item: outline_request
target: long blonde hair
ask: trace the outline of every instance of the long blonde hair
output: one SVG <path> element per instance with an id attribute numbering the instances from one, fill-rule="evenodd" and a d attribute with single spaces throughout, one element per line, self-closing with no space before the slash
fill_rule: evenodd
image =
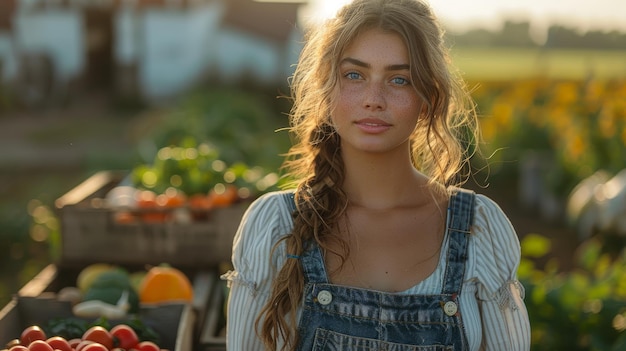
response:
<path id="1" fill-rule="evenodd" d="M 356 0 L 341 9 L 335 18 L 328 20 L 320 27 L 311 28 L 307 34 L 305 44 L 291 82 L 293 105 L 290 115 L 290 130 L 294 143 L 283 166 L 294 181 L 297 208 L 293 231 L 283 239 L 287 252 L 293 255 L 301 255 L 308 241 L 315 240 L 324 251 L 338 246 L 342 252 L 331 251 L 346 260 L 347 246 L 343 240 L 331 234 L 345 210 L 348 199 L 342 189 L 344 170 L 339 138 L 330 121 L 333 93 L 338 83 L 338 63 L 346 47 L 363 31 L 374 28 L 395 32 L 403 38 L 408 48 L 413 86 L 426 105 L 411 141 L 414 166 L 434 182 L 444 185 L 460 185 L 466 179 L 470 155 L 469 145 L 478 140 L 477 122 L 473 104 L 463 81 L 451 68 L 442 30 L 428 5 L 418 0 Z M 280 351 L 295 350 L 297 346 L 296 314 L 302 300 L 304 278 L 300 260 L 288 259 L 278 272 L 272 286 L 271 294 L 256 323 L 259 335 L 269 350 L 276 350 L 281 339 L 284 343 Z"/>

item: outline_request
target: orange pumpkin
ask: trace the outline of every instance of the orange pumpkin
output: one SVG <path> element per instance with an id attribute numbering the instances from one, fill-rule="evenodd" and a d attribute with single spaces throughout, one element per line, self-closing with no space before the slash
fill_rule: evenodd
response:
<path id="1" fill-rule="evenodd" d="M 183 302 L 192 302 L 193 298 L 193 287 L 187 276 L 179 270 L 173 267 L 166 265 L 161 265 L 150 268 L 143 279 L 139 287 L 139 298 L 141 303 Z"/>

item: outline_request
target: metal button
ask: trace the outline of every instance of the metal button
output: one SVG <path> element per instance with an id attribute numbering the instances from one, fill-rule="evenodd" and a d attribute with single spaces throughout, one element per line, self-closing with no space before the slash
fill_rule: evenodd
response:
<path id="1" fill-rule="evenodd" d="M 454 316 L 457 312 L 458 311 L 458 307 L 456 303 L 453 301 L 449 301 L 444 304 L 443 309 L 447 316 Z"/>
<path id="2" fill-rule="evenodd" d="M 325 290 L 321 290 L 317 295 L 317 300 L 320 304 L 325 305 L 327 305 L 331 303 L 332 299 L 332 295 L 329 291 Z"/>

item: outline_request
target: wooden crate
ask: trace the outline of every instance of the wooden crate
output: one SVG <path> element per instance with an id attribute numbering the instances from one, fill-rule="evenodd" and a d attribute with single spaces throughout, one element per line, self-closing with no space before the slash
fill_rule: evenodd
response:
<path id="1" fill-rule="evenodd" d="M 19 337 L 23 329 L 31 325 L 45 326 L 52 319 L 72 317 L 71 307 L 68 302 L 59 301 L 51 295 L 44 295 L 36 297 L 15 297 L 0 313 L 0 344 L 4 345 L 11 340 Z M 178 304 L 163 304 L 156 306 L 142 306 L 138 315 L 144 324 L 150 327 L 160 336 L 159 347 L 174 351 L 193 351 L 193 330 L 194 316 L 189 304 L 176 303 Z M 110 321 L 112 325 L 125 322 L 126 318 L 116 321 Z"/>
<path id="2" fill-rule="evenodd" d="M 226 351 L 226 339 L 225 335 L 226 317 L 224 309 L 227 297 L 226 293 L 227 289 L 225 281 L 218 281 L 213 288 L 206 316 L 198 339 L 199 349 L 205 351 Z"/>
<path id="3" fill-rule="evenodd" d="M 121 223 L 115 220 L 117 212 L 103 204 L 107 193 L 121 182 L 127 174 L 123 172 L 103 171 L 95 174 L 57 200 L 55 205 L 60 218 L 62 243 L 61 256 L 62 263 L 83 265 L 94 262 L 111 262 L 121 264 L 159 264 L 165 262 L 178 267 L 215 266 L 221 262 L 230 261 L 233 238 L 243 214 L 249 204 L 247 202 L 235 204 L 229 207 L 212 209 L 208 212 L 205 220 L 182 223 L 167 221 L 152 223 L 137 221 L 130 223 Z"/>
<path id="4" fill-rule="evenodd" d="M 161 347 L 174 351 L 198 350 L 198 337 L 203 330 L 211 312 L 213 298 L 217 283 L 217 270 L 220 263 L 230 261 L 232 241 L 240 220 L 249 203 L 241 203 L 225 208 L 214 209 L 206 213 L 205 219 L 186 223 L 167 222 L 149 223 L 120 223 L 115 220 L 116 210 L 103 205 L 107 193 L 124 181 L 129 172 L 117 171 L 102 171 L 93 175 L 58 199 L 55 205 L 61 225 L 61 250 L 59 260 L 45 268 L 22 288 L 0 312 L 0 345 L 18 337 L 24 328 L 33 324 L 45 324 L 53 318 L 72 317 L 71 304 L 56 299 L 56 294 L 62 287 L 75 285 L 78 274 L 85 266 L 97 262 L 115 264 L 132 271 L 143 269 L 147 266 L 167 263 L 182 270 L 192 281 L 195 299 L 189 304 L 162 304 L 154 306 L 141 305 L 139 315 L 142 321 L 153 328 L 162 338 Z"/>
<path id="5" fill-rule="evenodd" d="M 19 291 L 16 295 L 0 312 L 0 345 L 4 345 L 9 341 L 19 337 L 23 329 L 30 325 L 36 325 L 45 326 L 51 319 L 73 317 L 70 303 L 66 301 L 59 301 L 56 297 L 56 293 L 61 287 L 71 285 L 75 280 L 78 271 L 70 268 L 62 269 L 52 264 L 45 268 Z M 160 335 L 160 347 L 174 351 L 190 351 L 196 349 L 196 337 L 202 324 L 196 322 L 204 320 L 209 304 L 209 297 L 214 289 L 216 278 L 216 273 L 200 271 L 193 274 L 194 299 L 193 303 L 172 303 L 153 305 L 141 305 L 138 316 L 144 324 L 150 327 Z M 124 320 L 110 322 L 114 324 L 124 322 Z"/>

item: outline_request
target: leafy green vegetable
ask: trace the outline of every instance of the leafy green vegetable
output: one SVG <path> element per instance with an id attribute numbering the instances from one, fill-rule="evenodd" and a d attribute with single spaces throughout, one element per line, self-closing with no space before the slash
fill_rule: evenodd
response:
<path id="1" fill-rule="evenodd" d="M 92 321 L 73 317 L 71 318 L 59 318 L 50 320 L 43 328 L 47 335 L 52 336 L 61 336 L 69 340 L 75 338 L 81 338 L 84 333 L 92 326 L 101 326 L 109 330 L 114 326 L 107 318 L 100 317 Z M 144 322 L 139 316 L 133 315 L 127 320 L 123 322 L 132 328 L 137 334 L 140 341 L 151 341 L 160 344 L 161 338 L 159 334 L 151 327 Z"/>

